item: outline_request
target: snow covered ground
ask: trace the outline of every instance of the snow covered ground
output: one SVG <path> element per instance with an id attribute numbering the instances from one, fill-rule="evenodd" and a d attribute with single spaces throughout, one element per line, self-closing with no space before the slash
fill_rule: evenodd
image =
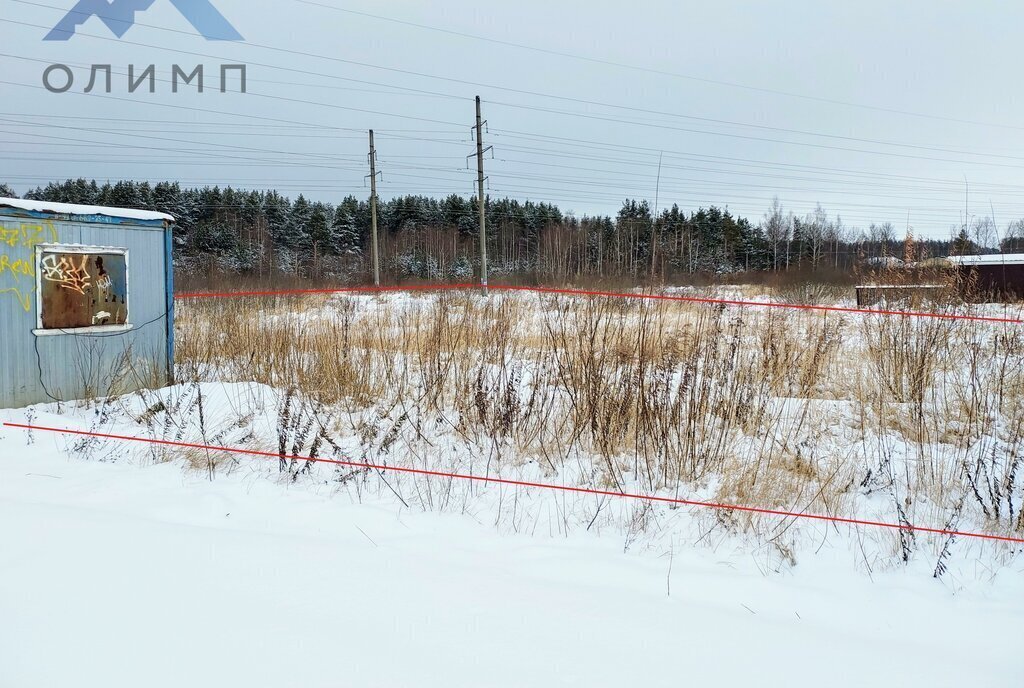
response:
<path id="1" fill-rule="evenodd" d="M 275 481 L 265 459 L 242 459 L 238 468 L 211 481 L 179 460 L 155 464 L 144 450 L 82 449 L 80 443 L 57 436 L 0 428 L 0 687 L 41 686 L 305 686 L 673 686 L 706 683 L 728 686 L 1021 686 L 1020 633 L 1024 619 L 1024 574 L 1019 556 L 997 571 L 981 556 L 957 559 L 955 574 L 936 581 L 926 558 L 867 574 L 849 563 L 863 532 L 837 528 L 795 566 L 770 571 L 755 551 L 727 539 L 714 547 L 662 540 L 658 547 L 625 547 L 622 536 L 579 529 L 553 536 L 544 527 L 523 535 L 496 528 L 486 508 L 458 513 L 406 508 L 385 489 L 355 497 L 335 486 Z M 88 429 L 94 410 L 42 407 L 28 411 L 0 411 L 0 420 Z M 563 495 L 530 494 L 535 509 L 564 507 Z M 494 497 L 499 488 L 482 486 L 480 493 Z"/>

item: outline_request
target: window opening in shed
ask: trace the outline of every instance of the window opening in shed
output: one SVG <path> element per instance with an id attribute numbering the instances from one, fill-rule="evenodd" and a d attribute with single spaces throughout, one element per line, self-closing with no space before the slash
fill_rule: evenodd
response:
<path id="1" fill-rule="evenodd" d="M 46 246 L 37 248 L 37 271 L 39 302 L 39 329 L 42 333 L 101 328 L 105 330 L 130 328 L 128 303 L 129 295 L 127 263 L 129 254 L 126 249 L 91 247 Z"/>

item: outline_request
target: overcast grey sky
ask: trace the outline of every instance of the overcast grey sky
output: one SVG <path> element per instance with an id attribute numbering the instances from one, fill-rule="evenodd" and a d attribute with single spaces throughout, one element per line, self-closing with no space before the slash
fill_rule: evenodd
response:
<path id="1" fill-rule="evenodd" d="M 474 95 L 481 94 L 496 159 L 487 163 L 492 195 L 551 201 L 576 214 L 615 213 L 624 197 L 656 199 L 659 151 L 664 151 L 658 205 L 693 209 L 715 203 L 757 221 L 775 194 L 788 210 L 804 215 L 818 203 L 853 227 L 890 220 L 901 235 L 908 221 L 917 235 L 944 236 L 963 219 L 966 177 L 970 215 L 994 215 L 1001 230 L 1024 212 L 1024 121 L 1019 115 L 1020 34 L 1024 4 L 993 2 L 618 2 L 594 0 L 500 3 L 341 0 L 213 1 L 246 42 L 206 41 L 167 0 L 156 0 L 120 41 L 96 17 L 88 20 L 68 43 L 41 40 L 75 0 L 0 0 L 3 104 L 0 108 L 0 178 L 22 192 L 47 180 L 81 176 L 111 181 L 128 178 L 267 188 L 333 202 L 350 193 L 364 195 L 366 128 L 375 128 L 383 181 L 379 193 L 472 194 L 475 173 L 466 167 Z M 168 81 L 172 64 L 207 66 L 207 93 L 158 82 L 156 94 L 127 92 L 127 66 L 157 64 L 160 79 Z M 114 65 L 113 93 L 83 96 L 89 69 L 77 70 L 75 87 L 61 95 L 42 88 L 42 72 L 51 63 Z M 220 94 L 217 72 L 221 63 L 248 64 L 249 94 Z M 409 22 L 491 39 L 480 40 L 398 22 Z"/>

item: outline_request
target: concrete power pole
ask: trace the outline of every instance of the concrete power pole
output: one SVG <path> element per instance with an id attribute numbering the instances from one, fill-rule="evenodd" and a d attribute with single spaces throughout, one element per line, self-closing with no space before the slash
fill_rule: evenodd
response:
<path id="1" fill-rule="evenodd" d="M 369 132 L 369 145 L 370 149 L 369 156 L 371 188 L 370 208 L 371 210 L 371 236 L 372 244 L 371 248 L 373 271 L 374 285 L 380 287 L 379 255 L 377 221 L 377 199 L 376 182 L 377 178 L 376 165 L 376 154 L 374 142 L 374 133 L 372 129 Z"/>
<path id="2" fill-rule="evenodd" d="M 483 132 L 486 122 L 482 120 L 481 107 L 481 98 L 476 96 L 476 123 L 475 127 L 477 149 L 476 153 L 478 173 L 478 198 L 481 256 L 481 282 L 482 292 L 486 297 L 488 288 L 488 266 L 486 228 L 486 200 L 484 186 L 485 179 L 484 172 L 484 153 L 492 148 L 484 148 L 483 141 Z"/>

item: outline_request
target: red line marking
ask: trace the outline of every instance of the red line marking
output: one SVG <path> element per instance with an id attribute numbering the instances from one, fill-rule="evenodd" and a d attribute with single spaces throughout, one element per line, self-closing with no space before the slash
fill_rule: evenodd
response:
<path id="1" fill-rule="evenodd" d="M 1024 324 L 1022 319 L 928 312 L 906 311 L 770 302 L 763 302 L 674 295 L 637 293 L 503 285 L 489 285 L 491 291 L 514 291 L 547 294 L 669 301 L 741 307 L 756 307 L 871 315 L 900 316 L 1014 324 Z M 437 285 L 304 289 L 269 291 L 211 292 L 182 293 L 175 296 L 176 300 L 221 298 L 310 295 L 318 294 L 376 293 L 443 291 L 475 289 L 480 285 L 470 284 Z"/>
<path id="2" fill-rule="evenodd" d="M 21 424 L 4 422 L 4 426 L 10 428 L 142 443 L 173 447 L 218 451 L 267 458 L 306 461 L 394 472 L 522 487 L 546 489 L 566 492 L 615 497 L 661 503 L 725 510 L 733 510 L 768 515 L 807 519 L 842 524 L 878 527 L 904 531 L 966 537 L 1020 544 L 1024 544 L 1024 538 L 958 531 L 901 524 L 794 512 L 746 506 L 655 496 L 578 487 L 445 472 L 394 466 L 384 466 L 361 462 L 310 457 L 298 455 L 281 456 L 277 453 L 245 449 L 171 441 Z"/>
<path id="3" fill-rule="evenodd" d="M 479 288 L 479 285 L 469 284 L 449 284 L 447 285 L 365 286 L 338 288 L 326 288 L 258 291 L 208 292 L 201 292 L 181 293 L 175 295 L 175 300 L 221 298 L 284 296 L 327 294 L 366 293 L 383 293 L 455 290 Z"/>

